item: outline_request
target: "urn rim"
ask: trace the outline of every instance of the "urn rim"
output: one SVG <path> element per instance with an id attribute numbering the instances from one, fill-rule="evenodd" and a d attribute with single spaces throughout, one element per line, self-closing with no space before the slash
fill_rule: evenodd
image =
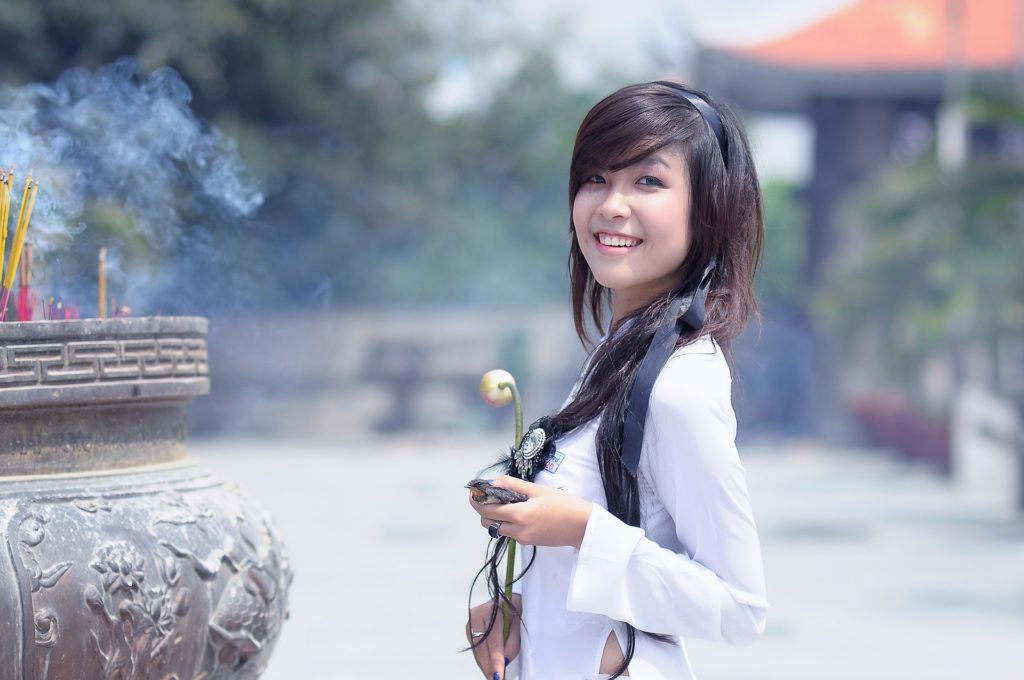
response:
<path id="1" fill-rule="evenodd" d="M 185 334 L 204 335 L 208 333 L 209 321 L 203 316 L 146 316 L 102 319 L 92 318 L 65 320 L 45 320 L 6 322 L 0 323 L 0 341 L 28 339 L 51 339 L 72 340 L 82 338 L 109 337 L 124 337 L 136 335 L 167 334 Z"/>

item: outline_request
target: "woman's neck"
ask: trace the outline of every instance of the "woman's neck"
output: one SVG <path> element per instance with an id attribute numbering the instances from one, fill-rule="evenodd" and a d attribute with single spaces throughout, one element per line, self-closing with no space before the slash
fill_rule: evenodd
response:
<path id="1" fill-rule="evenodd" d="M 628 291 L 614 291 L 611 298 L 611 326 L 615 327 L 621 320 L 637 310 L 651 303 L 658 295 L 648 293 L 642 295 L 632 294 Z"/>
<path id="2" fill-rule="evenodd" d="M 637 310 L 648 305 L 656 299 L 672 290 L 675 284 L 681 277 L 677 271 L 658 280 L 646 283 L 642 286 L 612 290 L 611 297 L 612 326 L 616 325 L 622 319 Z"/>

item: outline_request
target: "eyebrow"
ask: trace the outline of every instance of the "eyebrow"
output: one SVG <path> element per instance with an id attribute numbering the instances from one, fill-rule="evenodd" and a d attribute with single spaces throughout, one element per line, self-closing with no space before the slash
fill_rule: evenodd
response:
<path id="1" fill-rule="evenodd" d="M 668 169 L 672 169 L 670 165 L 661 154 L 655 153 L 645 158 L 637 164 L 642 166 L 661 165 Z"/>

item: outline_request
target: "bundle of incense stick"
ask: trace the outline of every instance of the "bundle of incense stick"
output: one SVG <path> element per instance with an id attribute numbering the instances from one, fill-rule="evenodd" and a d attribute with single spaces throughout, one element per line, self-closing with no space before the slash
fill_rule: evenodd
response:
<path id="1" fill-rule="evenodd" d="M 15 277 L 18 272 L 20 259 L 25 243 L 25 238 L 39 186 L 38 182 L 34 182 L 30 173 L 25 184 L 10 251 L 2 278 L 2 288 L 0 288 L 0 321 L 6 321 L 7 309 Z M 9 172 L 2 172 L 0 179 L 0 266 L 3 266 L 3 258 L 8 232 L 11 192 L 14 181 L 13 167 Z"/>
<path id="2" fill-rule="evenodd" d="M 55 301 L 55 297 L 51 296 L 48 299 L 48 304 L 44 304 L 42 308 L 43 320 L 68 320 L 80 318 L 80 308 L 76 305 L 66 305 L 60 300 Z"/>

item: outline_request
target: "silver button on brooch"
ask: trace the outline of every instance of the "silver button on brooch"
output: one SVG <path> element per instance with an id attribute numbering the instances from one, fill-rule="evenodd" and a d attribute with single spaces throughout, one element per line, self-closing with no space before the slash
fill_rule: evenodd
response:
<path id="1" fill-rule="evenodd" d="M 536 458 L 543 449 L 548 436 L 543 428 L 532 428 L 523 438 L 518 448 L 514 451 L 513 456 L 516 468 L 521 478 L 529 480 L 532 475 Z"/>

